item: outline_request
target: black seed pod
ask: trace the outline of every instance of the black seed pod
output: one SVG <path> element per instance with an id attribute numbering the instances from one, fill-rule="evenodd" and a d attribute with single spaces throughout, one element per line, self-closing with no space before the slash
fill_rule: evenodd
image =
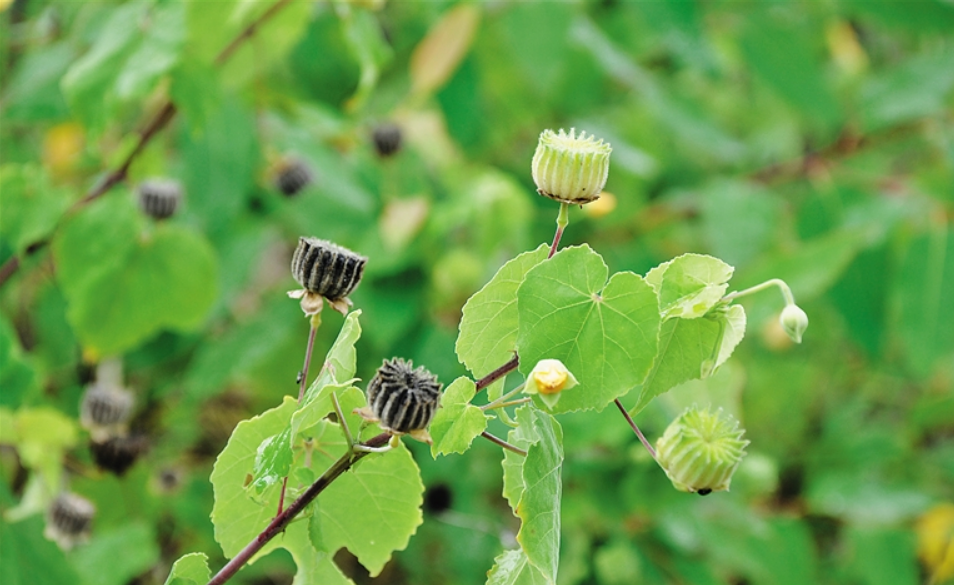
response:
<path id="1" fill-rule="evenodd" d="M 112 437 L 106 441 L 98 442 L 94 441 L 90 443 L 90 449 L 94 460 L 100 468 L 121 476 L 134 464 L 136 460 L 147 448 L 147 442 L 144 436 L 138 435 Z"/>
<path id="2" fill-rule="evenodd" d="M 294 277 L 308 292 L 320 295 L 332 301 L 344 298 L 354 290 L 362 277 L 367 258 L 330 242 L 312 237 L 301 237 L 292 259 L 291 268 Z"/>
<path id="3" fill-rule="evenodd" d="M 48 521 L 49 527 L 59 535 L 70 538 L 80 536 L 89 531 L 95 512 L 95 507 L 90 501 L 74 493 L 64 492 L 53 501 L 49 510 Z"/>
<path id="4" fill-rule="evenodd" d="M 106 386 L 98 383 L 88 386 L 82 397 L 80 407 L 82 424 L 87 428 L 94 427 L 106 427 L 125 423 L 130 417 L 134 401 L 133 394 L 121 388 Z"/>
<path id="5" fill-rule="evenodd" d="M 275 187 L 287 197 L 295 196 L 314 181 L 314 174 L 310 167 L 303 161 L 296 158 L 292 158 L 282 163 L 278 169 L 275 178 Z"/>
<path id="6" fill-rule="evenodd" d="M 399 358 L 386 360 L 368 385 L 367 392 L 368 403 L 373 413 L 380 421 L 382 426 L 393 431 L 404 433 L 424 429 L 429 425 L 438 407 L 442 387 L 437 378 L 423 367 L 413 369 L 413 363 Z"/>
<path id="7" fill-rule="evenodd" d="M 400 127 L 392 123 L 386 123 L 374 128 L 372 135 L 373 141 L 377 154 L 382 157 L 388 157 L 399 151 L 402 145 L 402 131 Z"/>
<path id="8" fill-rule="evenodd" d="M 178 207 L 183 195 L 182 187 L 177 181 L 168 179 L 150 179 L 138 184 L 138 199 L 141 210 L 146 214 L 158 220 L 165 219 L 173 215 Z"/>

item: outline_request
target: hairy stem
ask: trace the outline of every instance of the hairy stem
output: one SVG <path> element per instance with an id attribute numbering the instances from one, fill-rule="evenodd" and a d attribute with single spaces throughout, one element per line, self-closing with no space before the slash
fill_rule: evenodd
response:
<path id="1" fill-rule="evenodd" d="M 729 301 L 756 293 L 766 289 L 772 286 L 778 287 L 785 301 L 786 305 L 790 305 L 795 304 L 793 296 L 790 288 L 783 280 L 775 278 L 764 282 L 760 284 L 741 291 L 736 291 L 724 296 L 721 300 L 725 301 Z"/>
<path id="2" fill-rule="evenodd" d="M 568 224 L 569 220 L 568 212 L 569 208 L 569 204 L 561 202 L 557 220 L 556 222 L 557 226 L 554 236 L 548 255 L 548 259 L 552 257 L 557 251 L 563 233 Z"/>
<path id="3" fill-rule="evenodd" d="M 295 517 L 337 478 L 352 467 L 357 462 L 369 453 L 364 452 L 349 451 L 344 454 L 297 499 L 293 502 L 281 513 L 274 518 L 265 529 L 233 558 L 209 581 L 207 585 L 221 585 L 225 583 L 232 577 L 258 552 L 272 539 L 284 530 Z M 366 447 L 379 447 L 387 444 L 390 438 L 390 433 L 382 433 L 362 444 Z"/>
<path id="4" fill-rule="evenodd" d="M 526 456 L 527 452 L 495 436 L 488 432 L 485 431 L 481 433 L 482 437 L 506 449 L 516 453 L 522 456 Z"/>
<path id="5" fill-rule="evenodd" d="M 655 460 L 656 458 L 656 452 L 640 430 L 619 399 L 615 399 L 615 403 L 618 408 L 643 445 L 648 451 Z"/>
<path id="6" fill-rule="evenodd" d="M 66 215 L 72 214 L 103 195 L 116 185 L 126 180 L 129 168 L 134 161 L 151 141 L 174 117 L 177 110 L 175 105 L 171 100 L 167 100 L 139 133 L 138 141 L 132 151 L 113 169 L 87 191 L 84 196 L 70 207 Z M 290 0 L 278 0 L 258 18 L 243 29 L 218 55 L 215 60 L 215 65 L 220 66 L 226 62 L 242 44 L 252 37 L 256 30 L 292 1 Z M 0 288 L 21 268 L 21 256 L 14 255 L 0 266 Z M 48 246 L 52 237 L 51 234 L 46 238 L 33 243 L 24 251 L 27 256 L 31 256 Z"/>
<path id="7" fill-rule="evenodd" d="M 519 356 L 515 353 L 513 357 L 507 362 L 485 376 L 476 381 L 476 391 L 478 392 L 484 389 L 488 386 L 516 369 L 519 364 Z"/>

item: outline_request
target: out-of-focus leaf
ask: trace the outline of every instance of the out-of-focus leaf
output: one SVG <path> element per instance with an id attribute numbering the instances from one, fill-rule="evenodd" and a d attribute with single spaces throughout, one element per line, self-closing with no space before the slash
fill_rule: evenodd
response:
<path id="1" fill-rule="evenodd" d="M 58 546 L 43 536 L 43 520 L 39 515 L 20 522 L 0 521 L 0 581 L 7 585 L 61 585 L 67 583 L 80 583 L 79 577 Z"/>
<path id="2" fill-rule="evenodd" d="M 724 295 L 734 271 L 733 267 L 716 258 L 695 254 L 685 254 L 652 269 L 646 276 L 646 281 L 658 293 L 660 314 L 665 319 L 677 317 L 685 319 L 692 319 L 704 316 Z"/>
<path id="3" fill-rule="evenodd" d="M 488 573 L 487 585 L 547 585 L 553 582 L 545 577 L 541 571 L 531 564 L 525 552 L 520 550 L 507 551 L 496 557 L 494 566 Z"/>
<path id="4" fill-rule="evenodd" d="M 19 165 L 4 165 L 0 170 L 0 194 L 3 212 L 0 216 L 0 229 L 2 236 L 19 255 L 29 246 L 48 237 L 70 203 L 70 195 L 62 189 L 53 186 L 43 170 L 35 166 Z"/>
<path id="5" fill-rule="evenodd" d="M 348 103 L 349 108 L 356 110 L 366 101 L 374 89 L 382 69 L 392 57 L 392 51 L 382 34 L 381 27 L 374 15 L 370 11 L 362 10 L 353 10 L 344 18 L 342 23 L 348 45 L 360 64 L 361 72 L 357 90 Z"/>
<path id="6" fill-rule="evenodd" d="M 631 544 L 623 540 L 617 540 L 597 550 L 594 559 L 595 572 L 601 584 L 610 585 L 625 585 L 640 582 L 642 570 L 640 556 Z"/>
<path id="7" fill-rule="evenodd" d="M 439 88 L 447 81 L 469 49 L 480 20 L 480 10 L 477 6 L 469 4 L 460 4 L 447 11 L 415 49 L 411 56 L 410 71 L 413 92 L 420 95 L 428 94 Z"/>
<path id="8" fill-rule="evenodd" d="M 781 211 L 781 202 L 771 192 L 756 187 L 749 183 L 717 181 L 707 186 L 699 194 L 705 236 L 715 256 L 734 266 L 746 264 L 756 258 L 772 245 Z"/>
<path id="9" fill-rule="evenodd" d="M 24 359 L 15 331 L 7 322 L 5 318 L 0 317 L 0 385 L 4 389 L 0 396 L 0 405 L 15 407 L 21 404 L 21 399 L 35 387 L 36 381 L 36 373 L 30 362 Z"/>
<path id="10" fill-rule="evenodd" d="M 948 55 L 941 53 L 920 55 L 877 76 L 871 77 L 861 91 L 862 101 L 862 117 L 865 130 L 876 131 L 898 124 L 941 113 L 949 110 L 951 93 L 954 88 L 954 70 L 950 67 Z M 929 2 L 910 3 L 910 9 L 923 5 Z"/>
<path id="11" fill-rule="evenodd" d="M 208 582 L 211 577 L 210 570 L 208 564 L 208 557 L 203 553 L 189 553 L 179 558 L 173 565 L 169 575 L 163 585 L 202 585 Z"/>
<path id="12" fill-rule="evenodd" d="M 850 527 L 847 531 L 846 539 L 850 552 L 849 571 L 858 581 L 867 585 L 914 585 L 920 582 L 916 560 L 914 535 L 907 530 L 861 527 Z"/>
<path id="13" fill-rule="evenodd" d="M 533 81 L 533 86 L 543 95 L 547 95 L 547 89 L 555 86 L 567 65 L 566 55 L 568 51 L 569 29 L 576 5 L 568 3 L 544 3 L 529 2 L 512 5 L 502 17 L 502 25 L 506 31 L 511 53 L 522 67 L 522 71 Z M 549 42 L 541 44 L 535 35 L 528 35 L 527 30 L 547 30 Z"/>
<path id="14" fill-rule="evenodd" d="M 22 464 L 26 467 L 40 472 L 49 493 L 57 493 L 60 488 L 60 480 L 62 472 L 62 458 L 66 450 L 76 445 L 78 438 L 78 426 L 76 420 L 48 407 L 20 409 L 16 414 L 16 424 L 17 450 Z"/>
<path id="15" fill-rule="evenodd" d="M 139 98 L 147 94 L 159 78 L 173 67 L 178 60 L 179 54 L 185 40 L 185 3 L 170 3 L 158 4 L 148 18 L 148 28 L 144 35 L 140 29 L 141 40 L 137 47 L 128 57 L 115 82 L 115 92 L 120 101 Z"/>
<path id="16" fill-rule="evenodd" d="M 59 82 L 63 74 L 76 59 L 75 48 L 67 41 L 52 44 L 40 50 L 24 54 L 18 65 L 5 82 L 4 107 L 4 116 L 6 120 L 21 122 L 33 122 L 65 117 L 67 113 L 67 105 L 59 86 Z"/>
<path id="17" fill-rule="evenodd" d="M 843 10 L 856 17 L 870 17 L 886 27 L 905 29 L 923 34 L 927 32 L 940 33 L 948 33 L 954 26 L 954 8 L 942 0 L 927 0 L 915 2 L 868 2 L 864 0 L 840 0 L 838 4 Z"/>
<path id="18" fill-rule="evenodd" d="M 441 398 L 441 404 L 429 428 L 432 439 L 431 454 L 436 459 L 438 454 L 463 453 L 468 450 L 474 438 L 482 433 L 486 428 L 489 417 L 479 408 L 470 403 L 476 392 L 475 385 L 469 378 L 461 377 L 454 381 L 444 392 Z"/>
<path id="19" fill-rule="evenodd" d="M 519 331 L 517 341 L 521 373 L 527 376 L 540 359 L 559 359 L 577 378 L 579 385 L 562 393 L 554 411 L 563 412 L 585 409 L 601 409 L 642 382 L 650 368 L 657 349 L 657 337 L 660 320 L 656 294 L 643 278 L 632 273 L 617 273 L 607 281 L 608 269 L 600 256 L 587 245 L 565 249 L 529 271 L 517 294 Z"/>
<path id="20" fill-rule="evenodd" d="M 153 566 L 159 560 L 159 549 L 152 527 L 142 521 L 135 521 L 107 532 L 97 532 L 88 544 L 78 548 L 71 556 L 72 563 L 81 577 L 83 585 L 124 585 Z"/>
<path id="21" fill-rule="evenodd" d="M 931 504 L 929 496 L 911 487 L 891 485 L 874 477 L 860 483 L 855 473 L 831 470 L 812 480 L 807 490 L 806 499 L 811 510 L 816 512 L 850 521 L 870 524 L 877 523 L 888 524 L 911 518 Z"/>

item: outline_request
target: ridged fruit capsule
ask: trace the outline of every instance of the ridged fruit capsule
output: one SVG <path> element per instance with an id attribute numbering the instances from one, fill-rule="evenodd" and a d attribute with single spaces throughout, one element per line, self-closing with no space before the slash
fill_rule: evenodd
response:
<path id="1" fill-rule="evenodd" d="M 331 242 L 312 237 L 301 237 L 292 259 L 291 268 L 294 278 L 307 292 L 325 297 L 330 301 L 336 301 L 349 295 L 356 287 L 362 277 L 367 258 Z"/>
<path id="2" fill-rule="evenodd" d="M 92 502 L 74 493 L 68 492 L 62 492 L 52 503 L 48 511 L 45 535 L 56 542 L 63 548 L 68 549 L 88 536 L 96 510 Z"/>
<path id="3" fill-rule="evenodd" d="M 90 451 L 97 466 L 115 474 L 121 476 L 132 466 L 141 454 L 145 452 L 148 444 L 144 436 L 135 435 L 116 436 L 100 442 L 94 441 L 90 443 Z"/>
<path id="4" fill-rule="evenodd" d="M 80 406 L 81 424 L 93 433 L 105 432 L 112 435 L 129 420 L 134 404 L 134 397 L 129 391 L 122 388 L 98 383 L 94 383 L 87 387 L 82 397 Z"/>
<path id="5" fill-rule="evenodd" d="M 175 213 L 183 197 L 183 192 L 180 182 L 170 179 L 148 179 L 138 185 L 138 201 L 140 209 L 147 215 L 158 220 L 169 218 Z"/>
<path id="6" fill-rule="evenodd" d="M 290 158 L 285 161 L 278 167 L 274 181 L 276 188 L 284 195 L 288 197 L 292 197 L 298 194 L 308 186 L 314 182 L 315 178 L 314 172 L 306 162 L 297 158 Z"/>
<path id="7" fill-rule="evenodd" d="M 386 430 L 398 433 L 412 433 L 426 429 L 430 423 L 439 405 L 442 386 L 435 375 L 431 373 L 422 366 L 414 370 L 413 363 L 399 358 L 385 360 L 369 384 L 367 390 L 367 398 L 370 409 L 374 416 Z"/>
<path id="8" fill-rule="evenodd" d="M 378 155 L 383 158 L 390 157 L 399 151 L 402 145 L 403 138 L 400 126 L 392 123 L 384 123 L 373 129 L 372 136 L 372 140 Z"/>

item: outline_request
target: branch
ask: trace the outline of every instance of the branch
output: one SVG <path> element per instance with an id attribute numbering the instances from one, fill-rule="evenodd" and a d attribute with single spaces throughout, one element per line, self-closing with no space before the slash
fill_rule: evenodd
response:
<path id="1" fill-rule="evenodd" d="M 233 558 L 209 581 L 207 585 L 221 585 L 225 583 L 239 571 L 244 565 L 272 539 L 285 530 L 293 519 L 336 479 L 369 453 L 349 450 L 340 458 L 299 497 L 280 514 L 275 517 L 263 531 Z M 370 447 L 380 447 L 388 443 L 391 436 L 389 433 L 383 433 L 372 438 L 362 445 Z"/>
<path id="2" fill-rule="evenodd" d="M 516 369 L 519 363 L 519 356 L 515 353 L 513 357 L 507 362 L 476 382 L 476 391 L 479 392 L 494 382 Z"/>
<path id="3" fill-rule="evenodd" d="M 135 159 L 159 132 L 167 126 L 176 113 L 176 106 L 168 98 L 161 108 L 143 129 L 134 148 L 119 165 L 109 172 L 98 182 L 79 200 L 70 207 L 66 214 L 73 213 L 105 194 L 114 186 L 124 181 L 127 177 L 128 170 Z M 246 40 L 251 38 L 262 25 L 288 4 L 292 0 L 279 0 L 248 25 L 219 53 L 214 61 L 215 66 L 222 66 Z M 15 254 L 0 266 L 0 288 L 4 285 L 21 267 L 21 258 Z M 30 256 L 45 248 L 50 242 L 51 236 L 31 244 L 25 251 L 25 256 Z"/>

